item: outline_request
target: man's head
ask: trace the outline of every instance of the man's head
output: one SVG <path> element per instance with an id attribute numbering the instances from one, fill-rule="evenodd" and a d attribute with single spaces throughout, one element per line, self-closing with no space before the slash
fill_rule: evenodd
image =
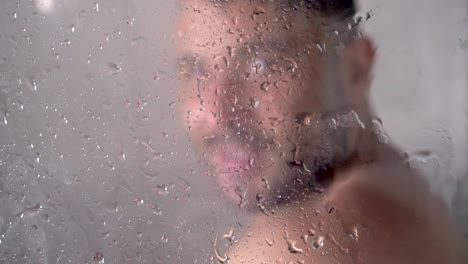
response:
<path id="1" fill-rule="evenodd" d="M 264 198 L 276 197 L 275 201 L 294 185 L 292 179 L 301 182 L 315 178 L 319 172 L 346 160 L 349 150 L 344 141 L 348 129 L 340 125 L 336 114 L 348 108 L 360 108 L 367 105 L 366 99 L 374 50 L 369 41 L 358 37 L 356 24 L 352 20 L 354 9 L 352 1 L 309 1 L 235 0 L 227 1 L 185 0 L 179 28 L 178 54 L 179 60 L 180 95 L 182 115 L 194 142 L 202 154 L 202 158 L 210 168 L 218 183 L 227 193 L 229 197 L 253 204 Z"/>

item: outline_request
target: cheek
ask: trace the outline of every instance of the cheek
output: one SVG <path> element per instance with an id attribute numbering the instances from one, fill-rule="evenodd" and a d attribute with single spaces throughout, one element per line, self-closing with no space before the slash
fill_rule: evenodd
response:
<path id="1" fill-rule="evenodd" d="M 181 118 L 182 119 L 190 134 L 195 137 L 200 137 L 207 136 L 215 131 L 217 127 L 217 119 L 216 115 L 217 111 L 214 110 L 215 102 L 209 98 L 204 97 L 200 98 L 196 90 L 187 90 L 180 94 L 180 101 L 179 110 Z"/>
<path id="2" fill-rule="evenodd" d="M 273 92 L 257 97 L 260 103 L 258 108 L 256 111 L 256 115 L 262 128 L 275 134 L 281 134 L 284 129 L 283 123 L 288 119 L 287 117 L 289 114 L 290 110 L 289 108 L 290 106 L 285 99 L 285 97 L 279 92 L 274 93 Z"/>

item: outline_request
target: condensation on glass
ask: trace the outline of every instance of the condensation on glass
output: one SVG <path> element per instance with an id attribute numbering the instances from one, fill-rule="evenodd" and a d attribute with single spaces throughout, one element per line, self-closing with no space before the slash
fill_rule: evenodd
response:
<path id="1" fill-rule="evenodd" d="M 365 233 L 360 225 L 341 225 L 334 206 L 321 202 L 332 179 L 334 161 L 347 158 L 347 149 L 336 142 L 343 139 L 342 131 L 355 128 L 368 131 L 382 143 L 399 145 L 410 167 L 418 170 L 427 178 L 433 191 L 441 195 L 461 224 L 459 230 L 467 234 L 468 172 L 466 165 L 468 141 L 468 107 L 466 86 L 468 5 L 461 0 L 445 3 L 433 1 L 424 5 L 402 1 L 365 0 L 357 2 L 358 13 L 338 12 L 339 23 L 332 11 L 320 7 L 321 1 L 229 1 L 40 0 L 28 1 L 3 1 L 0 5 L 0 205 L 0 263 L 233 263 L 308 262 L 312 258 L 348 261 L 353 244 Z M 348 79 L 353 80 L 340 57 L 348 43 L 361 36 L 362 31 L 371 36 L 378 48 L 371 92 L 372 104 L 378 115 L 366 118 L 348 107 L 336 95 Z M 275 257 L 263 255 L 263 250 L 281 252 Z M 330 233 L 331 228 L 348 236 L 338 237 Z M 313 202 L 314 206 L 302 205 L 305 200 Z M 290 221 L 292 215 L 302 221 Z"/>

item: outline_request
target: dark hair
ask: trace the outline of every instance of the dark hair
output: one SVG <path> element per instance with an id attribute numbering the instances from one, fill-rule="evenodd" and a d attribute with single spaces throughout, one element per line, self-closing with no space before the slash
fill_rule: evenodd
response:
<path id="1" fill-rule="evenodd" d="M 345 18 L 353 17 L 356 12 L 355 1 L 351 0 L 309 0 L 306 2 L 311 2 L 315 6 L 314 10 L 315 9 L 325 15 L 330 16 L 335 16 Z"/>
<path id="2" fill-rule="evenodd" d="M 316 16 L 317 15 L 325 19 L 322 24 L 331 39 L 337 38 L 339 42 L 353 39 L 359 36 L 361 31 L 361 19 L 354 20 L 354 16 L 357 11 L 355 0 L 206 0 L 218 6 L 226 7 L 236 3 L 238 1 L 245 1 L 251 4 L 262 3 L 268 3 L 275 4 L 285 12 L 296 11 L 302 12 L 309 10 Z M 339 37 L 335 36 L 334 32 L 340 32 Z"/>
<path id="3" fill-rule="evenodd" d="M 355 28 L 360 21 L 354 21 L 353 18 L 356 13 L 356 1 L 352 0 L 279 0 L 284 5 L 288 5 L 292 8 L 297 10 L 306 9 L 315 11 L 315 14 L 328 19 L 331 24 L 334 24 L 334 22 L 338 22 L 338 25 L 334 25 L 339 27 L 339 24 L 343 24 L 347 26 L 350 24 L 352 28 Z M 252 1 L 259 1 L 257 0 L 249 0 Z"/>
<path id="4" fill-rule="evenodd" d="M 317 11 L 325 16 L 331 16 L 341 18 L 349 18 L 354 16 L 356 12 L 355 0 L 280 0 L 276 2 L 289 5 L 296 9 L 300 9 L 301 7 L 305 7 L 308 9 L 312 9 Z M 228 5 L 236 1 L 234 0 L 210 0 L 211 2 L 216 3 L 223 5 L 227 4 Z M 248 0 L 252 3 L 259 2 L 275 2 L 270 0 Z"/>

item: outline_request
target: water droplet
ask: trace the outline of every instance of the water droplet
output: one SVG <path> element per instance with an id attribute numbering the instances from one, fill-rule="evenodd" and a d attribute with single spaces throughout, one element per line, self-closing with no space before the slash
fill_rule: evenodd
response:
<path id="1" fill-rule="evenodd" d="M 318 236 L 312 243 L 312 245 L 313 249 L 317 249 L 321 248 L 324 244 L 324 237 L 322 236 Z"/>
<path id="2" fill-rule="evenodd" d="M 122 70 L 120 66 L 115 63 L 108 63 L 106 66 L 106 72 L 107 72 L 112 75 L 115 75 L 121 72 Z"/>
<path id="3" fill-rule="evenodd" d="M 337 122 L 335 118 L 331 118 L 328 122 L 328 126 L 332 129 L 337 129 Z"/>
<path id="4" fill-rule="evenodd" d="M 159 81 L 160 80 L 164 80 L 166 78 L 167 74 L 163 71 L 159 71 L 161 70 L 154 72 L 153 75 L 153 80 Z"/>
<path id="5" fill-rule="evenodd" d="M 420 171 L 427 177 L 432 179 L 439 176 L 441 168 L 441 161 L 438 155 L 426 150 L 421 150 L 423 151 L 419 151 L 409 154 L 405 152 L 406 160 L 407 164 L 412 168 L 416 169 Z"/>
<path id="6" fill-rule="evenodd" d="M 316 46 L 319 52 L 321 53 L 325 50 L 321 47 L 321 45 L 317 43 Z"/>
<path id="7" fill-rule="evenodd" d="M 227 48 L 229 57 L 233 57 L 235 53 L 236 50 L 237 49 L 230 46 L 225 47 Z"/>
<path id="8" fill-rule="evenodd" d="M 52 0 L 37 0 L 35 1 L 36 7 L 39 11 L 43 13 L 47 13 L 51 11 L 53 8 L 54 1 Z"/>
<path id="9" fill-rule="evenodd" d="M 167 185 L 165 184 L 160 184 L 162 185 L 157 185 L 158 193 L 158 194 L 165 195 L 169 193 L 169 190 Z"/>
<path id="10" fill-rule="evenodd" d="M 299 118 L 298 119 L 299 123 L 304 126 L 310 126 L 311 124 L 312 118 L 310 114 L 305 114 Z"/>
<path id="11" fill-rule="evenodd" d="M 99 12 L 99 4 L 100 3 L 96 2 L 94 3 L 93 4 L 93 10 L 97 12 Z"/>
<path id="12" fill-rule="evenodd" d="M 25 217 L 30 217 L 35 216 L 44 208 L 39 204 L 37 204 L 31 207 L 26 208 L 26 207 L 19 213 L 16 216 L 22 219 Z"/>
<path id="13" fill-rule="evenodd" d="M 217 238 L 215 238 L 214 245 L 213 244 L 214 248 L 214 253 L 217 260 L 221 263 L 227 263 L 225 264 L 229 263 L 229 258 L 225 253 L 224 256 L 222 256 L 218 253 L 217 246 Z"/>
<path id="14" fill-rule="evenodd" d="M 64 41 L 66 46 L 69 46 L 71 43 L 72 42 L 68 39 L 67 39 Z"/>
<path id="15" fill-rule="evenodd" d="M 359 115 L 353 110 L 352 110 L 347 113 L 340 115 L 337 122 L 338 126 L 345 128 L 355 127 L 359 127 L 363 129 L 365 129 L 365 125 L 364 124 L 360 119 Z"/>
<path id="16" fill-rule="evenodd" d="M 99 252 L 96 252 L 94 256 L 92 257 L 92 261 L 94 261 L 100 264 L 104 264 L 105 262 L 103 254 Z"/>
<path id="17" fill-rule="evenodd" d="M 253 12 L 255 15 L 259 15 L 265 13 L 265 8 L 261 6 L 257 6 L 257 8 L 256 6 Z"/>
<path id="18" fill-rule="evenodd" d="M 274 243 L 275 242 L 274 239 L 270 240 L 269 239 L 265 239 L 265 242 L 270 246 L 272 246 Z"/>
<path id="19" fill-rule="evenodd" d="M 72 24 L 71 25 L 70 24 L 68 28 L 69 32 L 74 33 L 75 31 L 75 26 L 76 25 Z"/>
<path id="20" fill-rule="evenodd" d="M 29 78 L 27 81 L 28 86 L 34 91 L 37 91 L 37 85 L 34 79 L 33 78 Z"/>
<path id="21" fill-rule="evenodd" d="M 135 200 L 136 205 L 138 205 L 139 206 L 144 204 L 144 200 L 137 198 Z"/>
<path id="22" fill-rule="evenodd" d="M 266 92 L 268 92 L 270 88 L 271 84 L 270 82 L 266 81 L 264 82 L 260 85 L 260 89 Z"/>
<path id="23" fill-rule="evenodd" d="M 64 184 L 69 185 L 73 184 L 74 180 L 74 175 L 67 170 L 65 170 L 63 175 L 64 179 Z"/>
<path id="24" fill-rule="evenodd" d="M 386 134 L 382 124 L 379 119 L 375 119 L 373 120 L 372 121 L 372 125 L 371 129 L 373 133 L 377 136 L 378 141 L 384 144 L 388 144 L 389 142 L 389 138 L 387 134 Z"/>
<path id="25" fill-rule="evenodd" d="M 353 227 L 352 229 L 351 236 L 355 241 L 358 241 L 359 237 L 358 227 L 357 229 L 357 227 Z"/>
<path id="26" fill-rule="evenodd" d="M 162 210 L 156 205 L 155 204 L 152 208 L 152 210 L 153 214 L 158 215 L 162 215 Z"/>
<path id="27" fill-rule="evenodd" d="M 167 243 L 168 241 L 168 239 L 164 234 L 161 238 L 161 240 L 162 242 Z"/>
<path id="28" fill-rule="evenodd" d="M 412 162 L 424 163 L 428 163 L 430 159 L 431 159 L 433 155 L 431 151 L 423 150 L 419 151 L 418 151 L 410 155 L 407 153 L 405 153 L 407 160 L 407 161 Z"/>
<path id="29" fill-rule="evenodd" d="M 224 238 L 231 242 L 231 243 L 234 242 L 235 237 L 234 235 L 234 231 L 232 227 L 231 227 L 228 233 L 223 235 L 223 239 Z"/>
<path id="30" fill-rule="evenodd" d="M 112 213 L 120 211 L 119 210 L 119 206 L 118 202 L 112 199 L 108 201 L 105 204 L 107 210 Z"/>
<path id="31" fill-rule="evenodd" d="M 4 125 L 7 125 L 8 123 L 5 115 L 3 118 L 3 121 Z"/>
<path id="32" fill-rule="evenodd" d="M 133 17 L 134 18 L 129 17 L 125 17 L 124 19 L 124 23 L 125 23 L 128 28 L 129 26 L 129 28 L 134 26 L 134 24 L 135 18 Z"/>
<path id="33" fill-rule="evenodd" d="M 301 254 L 303 253 L 303 249 L 302 249 L 298 247 L 297 248 L 296 241 L 294 240 L 287 239 L 288 249 L 290 253 L 297 254 Z"/>
<path id="34" fill-rule="evenodd" d="M 86 16 L 86 11 L 82 10 L 80 10 L 78 15 L 80 19 L 84 19 Z"/>
<path id="35" fill-rule="evenodd" d="M 40 153 L 36 153 L 36 159 L 35 159 L 37 164 L 41 163 L 40 162 Z"/>
<path id="36" fill-rule="evenodd" d="M 47 223 L 50 221 L 49 216 L 48 214 L 44 214 L 41 216 L 42 220 L 43 220 Z"/>
<path id="37" fill-rule="evenodd" d="M 215 64 L 214 67 L 214 69 L 218 72 L 223 72 L 224 70 L 219 64 Z"/>
<path id="38" fill-rule="evenodd" d="M 260 204 L 258 204 L 258 206 L 261 212 L 268 216 L 269 215 L 267 211 L 267 210 L 264 205 Z"/>
<path id="39" fill-rule="evenodd" d="M 58 168 L 56 164 L 57 163 L 51 162 L 49 162 L 48 165 L 48 169 L 49 173 L 54 174 L 56 173 Z"/>
<path id="40" fill-rule="evenodd" d="M 259 107 L 260 103 L 260 101 L 256 98 L 252 98 L 251 97 L 250 102 L 251 107 L 255 109 Z"/>
<path id="41" fill-rule="evenodd" d="M 264 202 L 265 200 L 264 195 L 261 193 L 257 193 L 256 198 L 258 203 L 260 204 Z"/>
<path id="42" fill-rule="evenodd" d="M 345 253 L 349 253 L 349 249 L 344 247 L 336 240 L 334 236 L 331 235 L 330 238 L 333 244 L 339 248 L 341 252 Z"/>
<path id="43" fill-rule="evenodd" d="M 120 154 L 120 158 L 122 161 L 126 161 L 126 154 L 123 150 Z"/>

